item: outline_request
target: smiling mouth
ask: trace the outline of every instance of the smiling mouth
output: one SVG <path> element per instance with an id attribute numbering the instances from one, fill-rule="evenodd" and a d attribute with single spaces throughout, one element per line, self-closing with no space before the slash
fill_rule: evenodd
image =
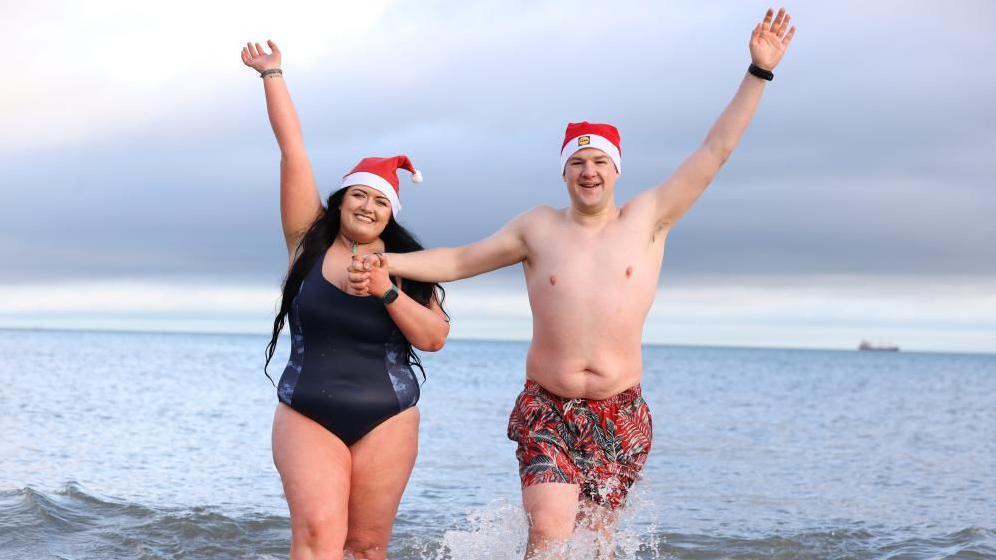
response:
<path id="1" fill-rule="evenodd" d="M 580 187 L 585 188 L 590 188 L 588 189 L 599 187 L 603 185 L 600 183 L 595 183 L 593 184 L 579 184 Z"/>
<path id="2" fill-rule="evenodd" d="M 372 224 L 375 220 L 373 218 L 368 216 L 356 214 L 357 215 L 354 215 L 357 220 L 362 222 L 364 223 L 368 223 Z"/>

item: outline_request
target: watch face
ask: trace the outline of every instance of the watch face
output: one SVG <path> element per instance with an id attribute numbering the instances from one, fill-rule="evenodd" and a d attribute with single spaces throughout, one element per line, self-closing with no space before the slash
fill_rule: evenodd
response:
<path id="1" fill-rule="evenodd" d="M 391 303 L 398 298 L 398 291 L 396 287 L 392 286 L 382 297 L 384 303 Z"/>

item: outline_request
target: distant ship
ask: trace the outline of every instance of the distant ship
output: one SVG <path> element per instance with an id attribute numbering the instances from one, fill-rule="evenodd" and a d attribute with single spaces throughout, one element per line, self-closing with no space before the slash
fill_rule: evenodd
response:
<path id="1" fill-rule="evenodd" d="M 899 351 L 899 347 L 895 345 L 891 344 L 874 344 L 866 340 L 863 340 L 858 347 L 858 350 L 863 351 L 882 351 L 895 352 Z"/>

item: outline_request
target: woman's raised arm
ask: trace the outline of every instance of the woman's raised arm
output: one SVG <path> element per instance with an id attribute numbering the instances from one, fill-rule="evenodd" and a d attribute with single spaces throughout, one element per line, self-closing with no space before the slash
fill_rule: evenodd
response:
<path id="1" fill-rule="evenodd" d="M 323 209 L 313 172 L 304 145 L 302 130 L 281 70 L 281 53 L 274 41 L 266 41 L 272 52 L 267 55 L 259 43 L 247 43 L 241 54 L 243 63 L 261 73 L 269 119 L 281 152 L 280 171 L 280 202 L 282 227 L 290 258 L 293 263 L 299 241 Z"/>

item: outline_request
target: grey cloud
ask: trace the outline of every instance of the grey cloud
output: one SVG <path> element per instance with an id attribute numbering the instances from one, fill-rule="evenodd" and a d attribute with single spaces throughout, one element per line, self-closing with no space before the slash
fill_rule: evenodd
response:
<path id="1" fill-rule="evenodd" d="M 426 174 L 426 183 L 414 187 L 403 178 L 404 221 L 429 245 L 466 243 L 488 234 L 516 214 L 536 204 L 566 204 L 556 164 L 564 122 L 586 118 L 614 122 L 622 129 L 626 172 L 618 185 L 621 200 L 663 179 L 695 148 L 732 95 L 747 62 L 746 40 L 755 9 L 735 2 L 703 14 L 650 2 L 594 11 L 596 4 L 576 4 L 560 18 L 550 18 L 551 8 L 527 3 L 500 12 L 495 6 L 437 6 L 417 14 L 404 7 L 382 23 L 384 33 L 331 55 L 326 71 L 295 69 L 292 52 L 285 50 L 287 77 L 304 125 L 309 150 L 324 196 L 360 156 L 408 152 Z M 996 236 L 990 217 L 995 214 L 996 78 L 987 68 L 996 54 L 994 7 L 984 2 L 962 4 L 939 29 L 935 4 L 888 3 L 856 9 L 807 2 L 792 10 L 800 31 L 740 148 L 700 202 L 671 235 L 665 269 L 677 273 L 785 273 L 800 272 L 996 274 L 991 245 Z M 4 179 L 0 257 L 13 264 L 3 275 L 202 274 L 279 279 L 285 259 L 277 221 L 277 150 L 269 130 L 259 83 L 248 70 L 244 79 L 184 114 L 88 147 L 0 159 Z"/>

